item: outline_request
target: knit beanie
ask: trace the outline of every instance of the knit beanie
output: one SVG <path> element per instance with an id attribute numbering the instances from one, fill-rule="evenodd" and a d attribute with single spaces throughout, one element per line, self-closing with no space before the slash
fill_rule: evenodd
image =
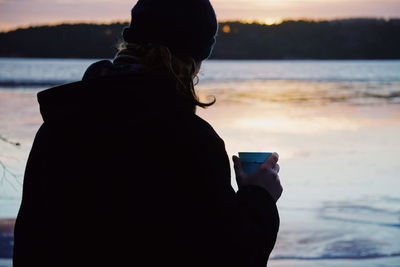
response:
<path id="1" fill-rule="evenodd" d="M 203 60 L 209 57 L 215 42 L 215 38 L 218 26 L 215 13 L 209 0 L 139 0 L 132 10 L 131 14 L 132 18 L 130 26 L 124 29 L 123 34 L 123 40 L 129 43 L 148 44 L 157 44 L 167 46 L 173 54 L 191 56 L 198 62 Z"/>

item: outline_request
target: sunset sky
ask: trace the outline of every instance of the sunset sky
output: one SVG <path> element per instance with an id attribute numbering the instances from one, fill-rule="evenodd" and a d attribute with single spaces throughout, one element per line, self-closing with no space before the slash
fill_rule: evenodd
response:
<path id="1" fill-rule="evenodd" d="M 297 19 L 299 18 L 324 19 L 358 17 L 374 17 L 385 18 L 400 17 L 400 0 L 213 0 L 212 2 L 216 10 L 217 14 L 219 20 L 231 20 L 235 19 L 246 20 L 257 20 L 262 22 L 271 23 L 276 22 L 282 19 L 291 18 Z M 53 24 L 63 22 L 100 22 L 123 21 L 129 20 L 130 16 L 130 10 L 137 1 L 134 0 L 17 0 L 0 0 L 0 30 L 10 29 L 21 26 L 48 24 Z"/>

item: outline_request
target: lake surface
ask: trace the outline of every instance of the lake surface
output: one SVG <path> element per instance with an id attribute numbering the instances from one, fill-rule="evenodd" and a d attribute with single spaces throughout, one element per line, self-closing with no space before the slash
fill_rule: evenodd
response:
<path id="1" fill-rule="evenodd" d="M 217 104 L 205 110 L 199 109 L 198 114 L 210 122 L 225 141 L 228 155 L 236 154 L 240 151 L 276 151 L 280 154 L 281 178 L 285 191 L 278 203 L 281 216 L 281 226 L 276 246 L 271 256 L 271 266 L 400 266 L 400 61 L 222 61 L 216 60 L 203 63 L 197 90 L 204 101 L 211 95 L 217 97 Z M 22 175 L 35 133 L 42 122 L 36 100 L 37 91 L 64 83 L 80 80 L 85 70 L 94 60 L 62 59 L 0 59 L 0 135 L 11 141 L 21 143 L 20 147 L 0 141 L 0 160 L 7 168 L 5 174 L 0 164 L 0 218 L 15 218 L 21 198 Z M 231 182 L 236 189 L 234 176 Z M 5 260 L 5 266 L 11 262 Z"/>

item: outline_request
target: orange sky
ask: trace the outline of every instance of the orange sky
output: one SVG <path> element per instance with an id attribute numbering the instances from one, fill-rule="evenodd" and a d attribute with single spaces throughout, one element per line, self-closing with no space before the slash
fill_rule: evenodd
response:
<path id="1" fill-rule="evenodd" d="M 230 20 L 234 19 L 249 20 L 256 20 L 271 23 L 286 18 L 300 18 L 323 19 L 358 17 L 378 17 L 383 18 L 400 17 L 400 0 L 211 0 L 216 10 L 219 20 Z M 0 0 L 0 30 L 14 28 L 19 26 L 36 25 L 51 23 L 88 21 L 93 22 L 105 22 L 127 20 L 130 18 L 130 9 L 137 2 L 133 0 L 15 0 Z"/>

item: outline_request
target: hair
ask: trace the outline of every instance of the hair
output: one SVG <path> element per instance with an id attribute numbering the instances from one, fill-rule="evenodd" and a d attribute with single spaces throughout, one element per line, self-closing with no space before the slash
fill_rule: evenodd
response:
<path id="1" fill-rule="evenodd" d="M 196 62 L 191 56 L 175 55 L 173 54 L 168 47 L 157 44 L 139 44 L 122 42 L 118 48 L 119 51 L 116 56 L 125 56 L 131 58 L 136 62 L 143 65 L 149 70 L 167 73 L 170 77 L 176 81 L 176 90 L 179 92 L 193 103 L 194 107 L 198 106 L 204 108 L 206 108 L 214 104 L 217 101 L 213 95 L 213 101 L 206 103 L 201 102 L 195 91 L 194 87 L 199 81 L 197 74 L 200 70 L 201 62 Z"/>

